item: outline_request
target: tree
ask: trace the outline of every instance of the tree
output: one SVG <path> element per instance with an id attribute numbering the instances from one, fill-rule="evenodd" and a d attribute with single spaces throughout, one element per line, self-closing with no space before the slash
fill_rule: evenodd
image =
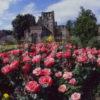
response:
<path id="1" fill-rule="evenodd" d="M 11 30 L 2 30 L 2 34 L 3 33 L 6 35 L 12 35 L 13 33 L 13 31 Z"/>
<path id="2" fill-rule="evenodd" d="M 79 36 L 82 42 L 82 43 L 86 45 L 88 43 L 88 39 L 89 41 L 92 37 L 97 36 L 98 30 L 97 24 L 97 20 L 95 16 L 92 11 L 88 9 L 86 10 L 82 7 L 81 6 L 81 11 L 75 23 L 75 30 L 74 31 L 76 36 Z"/>
<path id="3" fill-rule="evenodd" d="M 15 35 L 18 39 L 22 39 L 20 38 L 24 36 L 24 32 L 25 30 L 29 30 L 30 27 L 36 24 L 35 19 L 36 18 L 32 15 L 30 14 L 27 14 L 23 15 L 17 15 L 16 17 L 12 22 L 12 24 Z"/>
<path id="4" fill-rule="evenodd" d="M 74 33 L 73 32 L 74 26 L 74 22 L 72 20 L 68 20 L 66 26 L 66 27 L 70 34 Z"/>

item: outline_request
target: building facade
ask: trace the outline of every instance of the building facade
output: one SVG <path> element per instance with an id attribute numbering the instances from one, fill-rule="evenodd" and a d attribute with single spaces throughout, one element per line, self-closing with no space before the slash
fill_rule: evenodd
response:
<path id="1" fill-rule="evenodd" d="M 36 42 L 40 42 L 42 38 L 47 36 L 52 35 L 54 36 L 56 41 L 58 41 L 64 38 L 66 38 L 66 36 L 70 34 L 69 33 L 67 30 L 66 26 L 62 25 L 58 26 L 57 23 L 56 21 L 55 23 L 55 20 L 54 11 L 50 11 L 52 12 L 42 12 L 41 15 L 38 20 L 36 25 L 31 27 L 30 26 L 30 31 L 27 31 L 26 29 L 25 33 L 25 37 L 26 41 Z"/>

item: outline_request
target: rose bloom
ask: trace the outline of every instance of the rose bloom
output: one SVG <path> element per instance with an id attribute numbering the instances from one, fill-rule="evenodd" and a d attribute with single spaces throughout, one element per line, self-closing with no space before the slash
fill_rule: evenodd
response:
<path id="1" fill-rule="evenodd" d="M 91 51 L 92 54 L 94 55 L 98 54 L 98 52 L 96 48 L 92 48 Z"/>
<path id="2" fill-rule="evenodd" d="M 31 62 L 31 58 L 28 56 L 24 56 L 23 58 L 23 62 Z"/>
<path id="3" fill-rule="evenodd" d="M 76 93 L 76 92 L 71 95 L 71 100 L 80 100 L 81 98 L 81 94 L 80 93 Z"/>
<path id="4" fill-rule="evenodd" d="M 73 79 L 70 79 L 68 83 L 72 85 L 76 85 L 77 83 L 76 79 L 75 78 L 71 78 Z"/>
<path id="5" fill-rule="evenodd" d="M 63 77 L 65 79 L 71 79 L 73 75 L 73 73 L 71 72 L 64 72 Z"/>
<path id="6" fill-rule="evenodd" d="M 57 54 L 56 52 L 56 56 L 59 60 L 60 59 L 63 57 L 63 52 L 58 52 Z"/>
<path id="7" fill-rule="evenodd" d="M 78 56 L 77 59 L 78 62 L 83 63 L 87 62 L 87 56 Z"/>
<path id="8" fill-rule="evenodd" d="M 31 57 L 35 56 L 36 53 L 34 52 L 29 52 L 29 56 Z"/>
<path id="9" fill-rule="evenodd" d="M 54 58 L 49 57 L 45 59 L 47 60 L 44 61 L 44 65 L 48 67 L 49 67 L 53 66 L 55 62 Z"/>
<path id="10" fill-rule="evenodd" d="M 39 92 L 40 88 L 40 85 L 35 81 L 28 81 L 30 82 L 26 83 L 25 88 L 28 92 L 32 92 L 35 93 Z"/>
<path id="11" fill-rule="evenodd" d="M 63 84 L 59 86 L 58 90 L 59 92 L 64 93 L 67 91 L 68 91 L 68 89 L 65 84 Z"/>
<path id="12" fill-rule="evenodd" d="M 44 47 L 43 47 L 39 50 L 42 52 L 47 52 L 47 49 Z"/>
<path id="13" fill-rule="evenodd" d="M 47 76 L 51 75 L 51 69 L 46 68 L 42 70 L 41 71 L 41 75 Z"/>
<path id="14" fill-rule="evenodd" d="M 58 72 L 57 73 L 56 71 L 55 76 L 58 78 L 62 77 L 62 72 L 60 71 Z"/>
<path id="15" fill-rule="evenodd" d="M 22 70 L 24 74 L 28 74 L 30 72 L 31 66 L 29 63 L 27 63 L 23 66 Z"/>
<path id="16" fill-rule="evenodd" d="M 33 57 L 32 62 L 35 63 L 39 63 L 41 59 L 41 55 L 37 55 Z"/>
<path id="17" fill-rule="evenodd" d="M 53 82 L 52 78 L 49 76 L 41 76 L 39 79 L 39 81 L 40 85 L 44 86 L 48 87 L 46 86 L 51 86 Z"/>
<path id="18" fill-rule="evenodd" d="M 95 60 L 95 56 L 89 53 L 88 55 L 87 55 L 90 61 L 94 61 Z"/>
<path id="19" fill-rule="evenodd" d="M 100 66 L 100 58 L 98 58 L 97 61 L 98 66 Z"/>
<path id="20" fill-rule="evenodd" d="M 7 57 L 6 56 L 3 60 L 3 63 L 6 64 L 9 62 L 9 58 Z"/>
<path id="21" fill-rule="evenodd" d="M 42 68 L 38 67 L 34 69 L 32 73 L 34 73 L 32 74 L 38 76 L 41 75 L 41 69 Z"/>
<path id="22" fill-rule="evenodd" d="M 11 69 L 9 65 L 7 65 L 1 68 L 1 72 L 5 75 L 9 74 L 11 71 Z"/>
<path id="23" fill-rule="evenodd" d="M 19 65 L 19 61 L 16 60 L 14 61 L 10 64 L 11 69 L 13 70 L 17 69 Z"/>
<path id="24" fill-rule="evenodd" d="M 70 58 L 71 56 L 71 52 L 72 51 L 68 50 L 64 53 L 64 57 L 66 58 Z"/>
<path id="25" fill-rule="evenodd" d="M 14 55 L 22 54 L 23 51 L 18 49 L 19 50 L 13 50 L 9 52 Z"/>
<path id="26" fill-rule="evenodd" d="M 9 57 L 8 53 L 0 53 L 0 57 L 5 58 L 5 57 Z"/>

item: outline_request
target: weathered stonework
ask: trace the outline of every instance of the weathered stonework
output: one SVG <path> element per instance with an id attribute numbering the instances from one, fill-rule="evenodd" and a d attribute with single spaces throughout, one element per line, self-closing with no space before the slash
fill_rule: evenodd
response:
<path id="1" fill-rule="evenodd" d="M 30 31 L 25 31 L 25 36 L 26 40 L 32 41 L 32 43 L 35 37 L 37 39 L 35 41 L 39 42 L 40 40 L 41 42 L 41 38 L 46 36 L 53 35 L 55 36 L 55 41 L 56 40 L 59 40 L 57 39 L 56 38 L 63 39 L 64 38 L 65 39 L 68 37 L 66 36 L 70 34 L 69 33 L 64 25 L 62 25 L 58 26 L 57 23 L 56 21 L 55 23 L 55 20 L 54 11 L 50 11 L 52 12 L 42 12 L 42 13 L 37 22 L 37 25 L 35 26 L 30 27 Z"/>

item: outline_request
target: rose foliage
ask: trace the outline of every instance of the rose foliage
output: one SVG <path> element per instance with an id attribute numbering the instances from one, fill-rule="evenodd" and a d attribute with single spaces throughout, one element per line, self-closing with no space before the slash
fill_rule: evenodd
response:
<path id="1" fill-rule="evenodd" d="M 3 81 L 4 83 L 3 79 L 7 79 L 6 82 L 8 81 L 8 82 L 13 88 L 13 93 L 11 94 L 13 98 L 19 100 L 21 99 L 19 98 L 24 98 L 20 100 L 30 100 L 30 99 L 37 100 L 53 100 L 52 98 L 55 96 L 57 100 L 57 96 L 62 98 L 61 100 L 63 100 L 63 98 L 68 98 L 72 100 L 81 100 L 82 95 L 83 93 L 82 88 L 82 84 L 83 86 L 84 82 L 88 76 L 92 71 L 99 71 L 100 69 L 100 51 L 95 48 L 88 48 L 90 47 L 83 48 L 79 48 L 73 45 L 69 44 L 63 45 L 65 46 L 61 46 L 58 44 L 53 42 L 48 44 L 44 43 L 30 44 L 32 45 L 28 47 L 28 43 L 26 47 L 21 49 L 13 50 L 6 52 L 0 53 L 1 64 L 1 72 L 0 72 L 3 78 L 1 82 L 0 85 Z"/>

